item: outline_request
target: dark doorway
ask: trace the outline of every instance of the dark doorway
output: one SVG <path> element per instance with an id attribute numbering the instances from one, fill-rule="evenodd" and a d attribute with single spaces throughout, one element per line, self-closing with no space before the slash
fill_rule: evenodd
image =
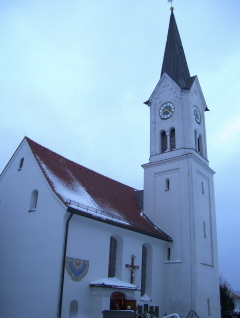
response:
<path id="1" fill-rule="evenodd" d="M 125 306 L 125 297 L 122 293 L 118 292 L 113 292 L 115 293 L 112 293 L 110 300 L 110 310 L 122 310 L 126 308 L 124 308 Z"/>

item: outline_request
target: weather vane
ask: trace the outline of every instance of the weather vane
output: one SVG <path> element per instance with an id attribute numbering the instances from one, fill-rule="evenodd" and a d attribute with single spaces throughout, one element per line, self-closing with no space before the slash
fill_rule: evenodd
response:
<path id="1" fill-rule="evenodd" d="M 168 3 L 171 3 L 171 8 L 169 9 L 173 10 L 174 8 L 172 6 L 172 2 L 175 0 L 167 0 Z"/>

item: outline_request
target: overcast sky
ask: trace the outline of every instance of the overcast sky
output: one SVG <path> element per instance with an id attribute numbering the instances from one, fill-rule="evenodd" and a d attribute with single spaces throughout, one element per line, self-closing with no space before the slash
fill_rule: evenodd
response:
<path id="1" fill-rule="evenodd" d="M 147 106 L 143 104 L 150 96 L 159 78 L 167 34 L 171 5 L 165 0 L 0 0 L 0 98 L 1 102 L 0 131 L 0 168 L 1 172 L 25 135 L 46 147 L 93 170 L 138 189 L 143 189 L 143 170 L 140 166 L 149 160 L 149 111 Z M 240 80 L 240 0 L 211 0 L 187 1 L 175 0 L 173 4 L 175 8 L 174 12 L 182 40 L 191 75 L 197 75 L 210 112 L 206 113 L 208 153 L 211 168 L 215 171 L 215 188 L 218 234 L 219 260 L 220 272 L 231 285 L 234 290 L 240 290 L 240 163 L 240 106 L 239 102 Z"/>

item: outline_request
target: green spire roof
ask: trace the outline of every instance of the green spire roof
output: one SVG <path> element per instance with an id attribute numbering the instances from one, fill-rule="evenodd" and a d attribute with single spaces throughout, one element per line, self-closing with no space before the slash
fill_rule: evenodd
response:
<path id="1" fill-rule="evenodd" d="M 192 82 L 192 78 L 191 78 L 183 48 L 179 32 L 177 26 L 172 7 L 171 12 L 168 34 L 167 39 L 161 73 L 161 77 L 165 73 L 169 75 L 181 88 L 186 89 L 190 89 Z"/>

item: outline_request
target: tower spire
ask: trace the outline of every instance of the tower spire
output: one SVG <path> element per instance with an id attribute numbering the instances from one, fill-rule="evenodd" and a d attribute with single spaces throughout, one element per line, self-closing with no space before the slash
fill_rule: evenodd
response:
<path id="1" fill-rule="evenodd" d="M 169 75 L 181 88 L 188 89 L 190 82 L 190 74 L 180 36 L 173 11 L 173 7 L 170 8 L 171 12 L 169 26 L 168 33 L 165 50 L 161 73 L 161 77 L 165 73 Z"/>

